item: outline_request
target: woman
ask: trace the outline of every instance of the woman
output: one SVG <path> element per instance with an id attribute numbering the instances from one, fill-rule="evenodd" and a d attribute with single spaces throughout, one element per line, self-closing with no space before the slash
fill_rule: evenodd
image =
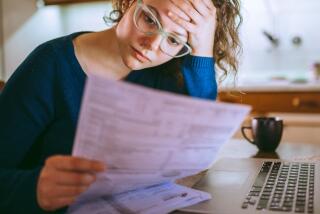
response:
<path id="1" fill-rule="evenodd" d="M 7 83 L 0 97 L 0 208 L 4 213 L 43 213 L 47 211 L 63 212 L 65 207 L 72 203 L 79 194 L 87 189 L 94 180 L 97 172 L 107 170 L 103 163 L 70 156 L 86 75 L 90 73 L 107 76 L 111 79 L 127 81 L 158 89 L 214 100 L 217 93 L 214 66 L 214 61 L 226 73 L 229 67 L 236 72 L 237 66 L 236 54 L 239 46 L 237 31 L 238 25 L 236 19 L 240 17 L 238 0 L 215 2 L 208 0 L 114 0 L 115 9 L 111 15 L 117 24 L 110 29 L 100 32 L 79 32 L 47 42 L 35 49 L 17 69 Z"/>

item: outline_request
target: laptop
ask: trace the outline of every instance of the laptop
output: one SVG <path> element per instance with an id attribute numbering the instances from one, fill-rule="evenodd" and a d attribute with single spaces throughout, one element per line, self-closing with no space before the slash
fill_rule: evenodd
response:
<path id="1" fill-rule="evenodd" d="M 223 158 L 218 160 L 202 179 L 196 184 L 194 188 L 211 193 L 212 199 L 180 210 L 186 212 L 201 213 L 224 214 L 240 214 L 255 213 L 272 214 L 299 213 L 320 214 L 320 162 L 293 162 L 275 159 L 253 159 L 255 158 L 243 159 Z"/>

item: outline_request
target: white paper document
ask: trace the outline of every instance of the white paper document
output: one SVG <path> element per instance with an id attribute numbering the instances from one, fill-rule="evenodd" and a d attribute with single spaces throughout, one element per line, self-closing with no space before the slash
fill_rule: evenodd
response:
<path id="1" fill-rule="evenodd" d="M 81 201 L 108 195 L 108 196 L 153 185 L 170 182 L 183 177 L 195 174 L 210 167 L 214 161 L 221 146 L 228 141 L 238 128 L 250 110 L 248 106 L 232 104 L 227 104 L 189 97 L 151 89 L 128 83 L 110 80 L 95 76 L 88 76 L 81 108 L 73 151 L 73 155 L 103 161 L 107 166 L 107 172 L 98 174 L 97 181 L 78 199 Z"/>
<path id="2" fill-rule="evenodd" d="M 182 186 L 172 183 L 164 183 L 166 184 L 157 185 L 148 187 L 111 196 L 105 196 L 91 201 L 76 203 L 69 207 L 68 212 L 70 214 L 103 214 L 101 213 L 110 214 L 162 214 L 170 212 L 183 207 L 190 206 L 200 202 L 211 198 L 210 194 Z"/>

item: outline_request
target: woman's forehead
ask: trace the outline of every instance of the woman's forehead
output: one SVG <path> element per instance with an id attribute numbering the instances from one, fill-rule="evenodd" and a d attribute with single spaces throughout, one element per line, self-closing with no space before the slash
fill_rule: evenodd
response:
<path id="1" fill-rule="evenodd" d="M 174 10 L 172 9 L 176 8 L 173 3 L 169 0 L 143 0 L 143 3 L 148 6 L 151 10 L 153 12 L 158 14 L 154 14 L 159 18 L 159 20 L 163 26 L 167 31 L 172 32 L 174 31 L 177 32 L 182 35 L 187 35 L 187 34 L 186 30 L 177 24 L 168 16 L 168 12 Z"/>
<path id="2" fill-rule="evenodd" d="M 175 6 L 174 5 L 170 0 L 143 0 L 143 3 L 152 8 L 157 10 L 160 15 L 167 15 L 170 9 L 171 9 Z"/>

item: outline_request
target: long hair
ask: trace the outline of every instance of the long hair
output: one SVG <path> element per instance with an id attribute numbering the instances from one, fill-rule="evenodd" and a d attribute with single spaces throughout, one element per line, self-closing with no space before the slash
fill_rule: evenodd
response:
<path id="1" fill-rule="evenodd" d="M 238 56 L 242 50 L 240 41 L 239 36 L 239 28 L 242 22 L 242 17 L 240 13 L 240 5 L 239 0 L 212 0 L 216 8 L 217 23 L 216 27 L 214 44 L 213 53 L 217 66 L 223 71 L 222 77 L 226 77 L 229 73 L 233 73 L 235 77 L 238 70 L 239 65 L 239 61 Z M 114 9 L 104 21 L 109 22 L 116 23 L 120 21 L 124 13 L 128 10 L 131 5 L 135 0 L 112 0 L 113 8 Z M 179 76 L 180 71 L 177 73 L 181 59 L 175 58 L 166 63 L 162 67 L 166 73 L 169 71 L 175 73 Z M 168 69 L 169 66 L 172 69 Z"/>

